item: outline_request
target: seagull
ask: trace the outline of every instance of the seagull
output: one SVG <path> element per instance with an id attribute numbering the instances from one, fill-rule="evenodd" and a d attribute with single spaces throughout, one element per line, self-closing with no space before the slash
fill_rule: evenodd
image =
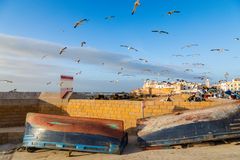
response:
<path id="1" fill-rule="evenodd" d="M 187 55 L 188 57 L 190 56 L 194 57 L 192 56 L 200 56 L 200 54 L 191 54 Z"/>
<path id="2" fill-rule="evenodd" d="M 127 74 L 123 74 L 122 76 L 129 77 L 134 77 L 134 75 Z"/>
<path id="3" fill-rule="evenodd" d="M 128 49 L 129 50 L 133 50 L 137 52 L 138 52 L 138 50 L 131 46 L 125 45 L 120 45 L 120 47 L 124 47 Z"/>
<path id="4" fill-rule="evenodd" d="M 167 12 L 168 15 L 171 15 L 175 13 L 180 13 L 180 11 L 174 10 Z"/>
<path id="5" fill-rule="evenodd" d="M 106 18 L 105 16 L 105 20 L 110 20 L 116 17 L 114 16 L 107 16 Z"/>
<path id="6" fill-rule="evenodd" d="M 169 34 L 169 32 L 161 30 L 153 30 L 151 31 L 157 33 L 162 34 Z"/>
<path id="7" fill-rule="evenodd" d="M 102 64 L 103 65 L 105 65 L 104 61 Z"/>
<path id="8" fill-rule="evenodd" d="M 151 70 L 149 69 L 142 69 L 144 70 L 142 71 L 151 72 Z"/>
<path id="9" fill-rule="evenodd" d="M 121 67 L 121 71 L 122 70 L 125 68 Z"/>
<path id="10" fill-rule="evenodd" d="M 90 21 L 87 19 L 82 19 L 78 21 L 74 24 L 74 28 L 76 28 L 85 22 Z"/>
<path id="11" fill-rule="evenodd" d="M 83 72 L 81 71 L 77 72 L 74 74 L 79 75 Z"/>
<path id="12" fill-rule="evenodd" d="M 206 64 L 200 63 L 194 63 L 191 65 L 196 66 L 204 66 Z"/>
<path id="13" fill-rule="evenodd" d="M 43 59 L 47 57 L 49 55 L 45 55 L 40 58 Z"/>
<path id="14" fill-rule="evenodd" d="M 213 51 L 222 52 L 229 51 L 229 49 L 219 48 L 215 48 L 217 49 L 212 49 L 209 51 Z"/>
<path id="15" fill-rule="evenodd" d="M 76 61 L 77 63 L 81 63 L 79 62 L 81 61 L 79 57 Z"/>
<path id="16" fill-rule="evenodd" d="M 118 80 L 112 80 L 108 82 L 112 83 L 116 83 L 115 84 L 119 82 Z"/>
<path id="17" fill-rule="evenodd" d="M 63 52 L 68 48 L 66 47 L 65 47 L 61 49 L 59 53 L 60 55 L 64 53 Z"/>
<path id="18" fill-rule="evenodd" d="M 193 70 L 191 69 L 185 69 L 184 72 L 193 72 Z"/>
<path id="19" fill-rule="evenodd" d="M 118 75 L 122 74 L 122 72 L 117 72 Z"/>
<path id="20" fill-rule="evenodd" d="M 9 80 L 0 80 L 0 82 L 3 81 L 1 82 L 9 83 L 13 83 L 13 81 Z"/>
<path id="21" fill-rule="evenodd" d="M 205 76 L 201 76 L 197 77 L 193 77 L 196 79 L 204 80 L 205 78 Z"/>
<path id="22" fill-rule="evenodd" d="M 45 84 L 48 85 L 49 85 L 53 82 L 50 81 Z"/>
<path id="23" fill-rule="evenodd" d="M 134 4 L 134 7 L 132 11 L 132 15 L 135 13 L 137 8 L 140 4 L 140 0 L 136 0 Z"/>
<path id="24" fill-rule="evenodd" d="M 65 82 L 60 82 L 59 85 L 61 88 L 62 86 L 64 83 Z"/>
<path id="25" fill-rule="evenodd" d="M 15 89 L 8 91 L 11 92 L 17 92 L 17 91 L 16 87 Z"/>
<path id="26" fill-rule="evenodd" d="M 189 44 L 184 46 L 180 49 L 189 48 L 190 48 L 194 46 L 200 46 L 197 44 Z"/>
<path id="27" fill-rule="evenodd" d="M 233 39 L 239 41 L 240 39 L 240 38 L 235 38 Z"/>
<path id="28" fill-rule="evenodd" d="M 149 62 L 145 59 L 141 58 L 138 59 L 141 61 L 145 61 L 143 62 L 147 63 Z"/>
<path id="29" fill-rule="evenodd" d="M 86 42 L 84 41 L 81 42 L 81 46 L 82 48 L 85 44 L 86 46 Z"/>
<path id="30" fill-rule="evenodd" d="M 177 55 L 173 55 L 171 56 L 180 57 L 184 57 L 184 56 L 180 54 L 175 54 Z"/>

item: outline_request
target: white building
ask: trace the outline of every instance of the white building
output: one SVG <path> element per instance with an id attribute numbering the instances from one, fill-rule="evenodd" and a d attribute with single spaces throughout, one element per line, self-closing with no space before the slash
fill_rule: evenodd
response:
<path id="1" fill-rule="evenodd" d="M 233 81 L 224 82 L 220 82 L 219 84 L 219 88 L 223 90 L 224 91 L 225 91 L 229 90 L 234 92 L 235 91 L 240 91 L 240 78 L 236 78 L 236 79 L 231 80 Z"/>

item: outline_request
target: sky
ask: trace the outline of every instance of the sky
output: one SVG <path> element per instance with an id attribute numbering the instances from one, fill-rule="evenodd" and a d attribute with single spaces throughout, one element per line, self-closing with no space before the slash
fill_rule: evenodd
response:
<path id="1" fill-rule="evenodd" d="M 140 0 L 141 5 L 137 9 L 135 14 L 131 16 L 134 0 L 123 0 L 119 1 L 107 0 L 29 0 L 0 0 L 0 80 L 10 80 L 14 83 L 0 82 L 0 91 L 8 91 L 16 88 L 19 91 L 59 91 L 59 83 L 60 75 L 74 76 L 74 91 L 82 92 L 87 91 L 102 91 L 106 92 L 129 91 L 142 87 L 144 79 L 161 80 L 168 80 L 183 79 L 202 82 L 198 77 L 206 74 L 212 83 L 224 78 L 224 73 L 229 72 L 229 79 L 239 77 L 240 47 L 240 41 L 234 40 L 234 38 L 240 37 L 240 0 Z M 90 20 L 76 28 L 73 27 L 76 22 L 85 18 Z M 213 52 L 209 50 L 216 48 L 225 48 L 229 50 L 225 52 Z M 154 30 L 163 30 L 169 32 L 169 35 L 150 32 Z M 119 46 L 128 45 L 136 48 L 138 52 Z M 181 12 L 169 16 L 167 12 L 175 9 Z M 64 46 L 68 47 L 63 54 L 59 56 L 59 52 Z M 199 45 L 182 49 L 182 47 L 191 44 Z M 193 63 L 203 63 L 205 66 L 194 66 Z M 116 16 L 110 20 L 105 20 L 106 16 Z M 87 42 L 83 48 L 80 44 L 83 40 Z M 147 59 L 148 63 L 139 60 L 139 58 Z M 80 59 L 80 63 L 76 63 L 76 59 Z M 45 84 L 51 80 L 50 86 Z M 177 57 L 173 55 L 182 55 L 182 57 Z M 193 69 L 187 72 L 186 69 Z M 80 75 L 75 74 L 81 71 Z"/>

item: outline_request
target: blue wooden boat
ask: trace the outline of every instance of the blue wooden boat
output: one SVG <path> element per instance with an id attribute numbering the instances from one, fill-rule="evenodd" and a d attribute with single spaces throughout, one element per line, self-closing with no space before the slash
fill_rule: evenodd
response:
<path id="1" fill-rule="evenodd" d="M 172 146 L 177 145 L 184 145 L 188 144 L 199 143 L 207 141 L 216 141 L 236 138 L 240 138 L 240 107 L 239 103 L 232 103 L 205 109 L 193 110 L 184 111 L 179 113 L 160 116 L 141 119 L 138 120 L 137 128 L 138 142 L 140 146 L 147 149 L 156 148 L 163 148 Z"/>
<path id="2" fill-rule="evenodd" d="M 23 147 L 26 147 L 28 151 L 33 151 L 38 148 L 61 149 L 73 151 L 78 151 L 95 152 L 117 154 L 121 154 L 128 142 L 128 136 L 126 132 L 124 132 L 124 126 L 123 121 L 115 120 L 99 119 L 91 118 L 73 117 L 53 115 L 42 114 L 36 113 L 28 113 L 27 116 L 25 126 L 25 131 L 23 141 Z"/>

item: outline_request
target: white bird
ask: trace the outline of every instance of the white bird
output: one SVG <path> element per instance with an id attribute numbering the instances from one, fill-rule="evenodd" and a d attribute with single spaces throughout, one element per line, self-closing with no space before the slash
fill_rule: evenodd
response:
<path id="1" fill-rule="evenodd" d="M 136 0 L 134 4 L 134 7 L 132 11 L 132 16 L 136 11 L 137 7 L 140 6 L 140 0 Z"/>
<path id="2" fill-rule="evenodd" d="M 48 55 L 44 55 L 40 58 L 42 59 L 46 58 Z"/>
<path id="3" fill-rule="evenodd" d="M 193 70 L 191 69 L 185 69 L 184 72 L 193 72 Z"/>
<path id="4" fill-rule="evenodd" d="M 74 28 L 76 28 L 85 22 L 90 21 L 87 19 L 82 19 L 78 21 L 74 24 Z"/>
<path id="5" fill-rule="evenodd" d="M 186 45 L 182 47 L 181 48 L 181 49 L 194 47 L 195 46 L 200 46 L 197 44 L 189 44 L 187 45 Z"/>
<path id="6" fill-rule="evenodd" d="M 77 72 L 74 74 L 79 75 L 83 72 L 81 71 Z"/>
<path id="7" fill-rule="evenodd" d="M 64 53 L 63 52 L 68 48 L 66 47 L 65 47 L 61 49 L 59 53 L 60 55 Z"/>
<path id="8" fill-rule="evenodd" d="M 79 62 L 81 61 L 79 57 L 76 61 L 77 63 L 81 63 Z"/>
<path id="9" fill-rule="evenodd" d="M 169 34 L 169 32 L 161 30 L 153 30 L 151 31 L 157 33 L 162 34 Z"/>
<path id="10" fill-rule="evenodd" d="M 61 88 L 63 86 L 64 82 L 60 82 L 59 85 Z"/>
<path id="11" fill-rule="evenodd" d="M 204 66 L 206 64 L 200 63 L 194 63 L 191 65 L 196 66 Z"/>
<path id="12" fill-rule="evenodd" d="M 110 20 L 116 17 L 114 16 L 107 16 L 106 18 L 105 16 L 105 20 Z"/>
<path id="13" fill-rule="evenodd" d="M 167 12 L 168 15 L 171 15 L 175 13 L 180 13 L 180 11 L 174 10 Z"/>
<path id="14" fill-rule="evenodd" d="M 141 61 L 145 61 L 143 62 L 148 63 L 148 60 L 141 58 L 138 59 Z"/>
<path id="15" fill-rule="evenodd" d="M 216 51 L 222 53 L 226 51 L 229 51 L 229 49 L 219 48 L 215 48 L 217 49 L 212 49 L 209 51 Z"/>
<path id="16" fill-rule="evenodd" d="M 139 51 L 135 48 L 131 46 L 125 45 L 120 45 L 120 47 L 124 47 L 128 49 L 129 50 L 133 50 L 137 52 Z"/>
<path id="17" fill-rule="evenodd" d="M 240 38 L 235 38 L 233 39 L 239 41 L 240 39 Z"/>
<path id="18" fill-rule="evenodd" d="M 196 56 L 200 56 L 200 54 L 189 54 L 186 56 L 190 57 L 188 56 L 193 56 L 191 57 Z"/>
<path id="19" fill-rule="evenodd" d="M 0 80 L 0 82 L 11 83 L 13 83 L 13 81 L 9 80 Z"/>
<path id="20" fill-rule="evenodd" d="M 48 85 L 49 85 L 53 82 L 50 81 L 45 84 Z"/>
<path id="21" fill-rule="evenodd" d="M 112 83 L 116 83 L 115 84 L 119 82 L 119 80 L 112 80 L 108 82 Z"/>
<path id="22" fill-rule="evenodd" d="M 179 54 L 175 54 L 171 56 L 180 57 L 185 57 L 183 55 Z"/>
<path id="23" fill-rule="evenodd" d="M 85 44 L 86 46 L 86 42 L 84 41 L 81 42 L 81 46 L 82 48 Z"/>

